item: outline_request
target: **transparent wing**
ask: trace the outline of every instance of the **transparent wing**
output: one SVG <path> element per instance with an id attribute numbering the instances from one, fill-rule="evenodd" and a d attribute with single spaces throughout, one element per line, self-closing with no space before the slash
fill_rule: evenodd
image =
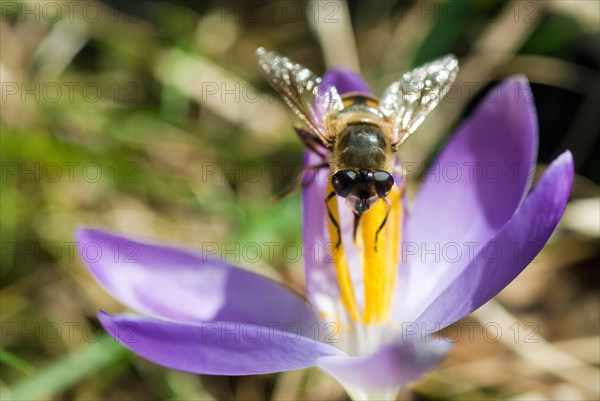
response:
<path id="1" fill-rule="evenodd" d="M 261 47 L 257 51 L 259 68 L 274 89 L 288 105 L 308 126 L 311 131 L 326 145 L 332 141 L 323 127 L 323 120 L 328 113 L 341 108 L 341 98 L 334 87 L 326 88 L 319 98 L 319 87 L 321 79 L 308 69 L 275 52 L 268 51 Z"/>
<path id="2" fill-rule="evenodd" d="M 446 94 L 455 80 L 458 72 L 458 60 L 452 55 L 447 55 L 404 74 L 400 80 L 393 83 L 385 90 L 380 102 L 380 109 L 388 118 L 393 119 L 394 134 L 394 142 L 396 146 L 401 144 L 417 129 L 427 116 L 439 103 Z"/>
<path id="3" fill-rule="evenodd" d="M 321 88 L 314 101 L 315 117 L 320 124 L 321 127 L 327 127 L 329 121 L 328 118 L 334 116 L 335 114 L 343 109 L 343 102 L 335 86 L 331 85 L 324 88 Z"/>

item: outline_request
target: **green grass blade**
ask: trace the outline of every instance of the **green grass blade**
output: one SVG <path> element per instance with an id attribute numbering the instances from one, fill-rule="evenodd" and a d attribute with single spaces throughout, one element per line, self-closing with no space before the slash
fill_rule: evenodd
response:
<path id="1" fill-rule="evenodd" d="M 83 378 L 108 366 L 119 360 L 129 351 L 110 336 L 103 335 L 99 341 L 82 346 L 70 355 L 44 368 L 38 370 L 36 374 L 21 381 L 10 387 L 9 397 L 13 400 L 34 400 L 42 398 L 48 398 L 55 394 L 68 388 Z"/>
<path id="2" fill-rule="evenodd" d="M 34 367 L 16 355 L 7 350 L 3 348 L 0 348 L 0 363 L 7 366 L 15 369 L 27 375 L 32 375 L 35 370 Z"/>

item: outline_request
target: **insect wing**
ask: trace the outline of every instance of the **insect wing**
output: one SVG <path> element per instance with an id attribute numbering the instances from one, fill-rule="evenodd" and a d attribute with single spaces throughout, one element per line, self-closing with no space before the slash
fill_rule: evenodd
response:
<path id="1" fill-rule="evenodd" d="M 288 105 L 308 126 L 311 131 L 320 138 L 324 145 L 331 141 L 322 127 L 322 122 L 326 112 L 336 106 L 339 96 L 334 88 L 329 88 L 319 96 L 319 87 L 322 79 L 305 67 L 275 52 L 268 51 L 260 47 L 257 51 L 259 68 L 274 89 Z"/>
<path id="2" fill-rule="evenodd" d="M 400 145 L 417 129 L 427 116 L 439 103 L 449 90 L 458 72 L 458 60 L 452 55 L 447 55 L 404 74 L 400 80 L 393 83 L 385 90 L 380 102 L 380 110 L 389 118 L 393 119 L 393 127 L 394 145 Z"/>
<path id="3" fill-rule="evenodd" d="M 320 88 L 319 92 L 316 97 L 314 103 L 315 117 L 322 127 L 326 127 L 328 122 L 327 119 L 343 109 L 343 102 L 335 86 L 331 85 L 324 88 Z"/>

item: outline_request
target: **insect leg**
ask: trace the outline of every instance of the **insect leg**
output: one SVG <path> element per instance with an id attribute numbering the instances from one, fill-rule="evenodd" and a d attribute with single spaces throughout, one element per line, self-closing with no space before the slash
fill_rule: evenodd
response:
<path id="1" fill-rule="evenodd" d="M 301 185 L 303 189 L 311 185 L 315 180 L 306 180 L 306 174 L 313 171 L 317 171 L 323 168 L 329 167 L 329 164 L 325 162 L 319 164 L 304 167 L 301 173 L 300 179 L 296 181 L 293 185 L 286 189 L 275 195 L 274 194 L 275 200 L 280 200 L 294 192 L 300 187 Z"/>
<path id="2" fill-rule="evenodd" d="M 330 220 L 336 229 L 337 235 L 337 241 L 335 245 L 336 250 L 341 244 L 341 234 L 340 227 L 338 223 L 332 213 L 329 207 L 329 201 L 336 196 L 336 192 L 332 191 L 325 197 L 327 198 L 324 199 L 327 210 L 328 216 Z"/>
<path id="3" fill-rule="evenodd" d="M 316 181 L 314 176 L 312 179 L 306 180 L 307 176 L 305 175 L 309 172 L 315 172 L 321 169 L 330 167 L 329 163 L 325 162 L 324 162 L 314 165 L 306 166 L 302 172 L 301 180 L 299 181 L 301 184 L 303 189 L 306 189 Z"/>
<path id="4" fill-rule="evenodd" d="M 356 214 L 355 212 L 354 216 L 354 220 L 353 235 L 354 240 L 356 243 L 356 236 L 359 223 L 360 219 L 362 215 Z"/>
<path id="5" fill-rule="evenodd" d="M 316 136 L 316 135 L 306 128 L 300 125 L 295 125 L 293 128 L 303 145 L 318 155 L 324 160 L 326 159 L 326 155 L 321 151 L 327 148 L 323 142 L 320 137 Z"/>
<path id="6" fill-rule="evenodd" d="M 375 236 L 375 251 L 377 251 L 377 242 L 378 236 L 381 230 L 382 230 L 386 223 L 391 209 L 391 205 L 388 199 L 387 198 L 383 198 L 387 206 L 387 209 L 386 214 L 381 224 L 377 230 Z"/>

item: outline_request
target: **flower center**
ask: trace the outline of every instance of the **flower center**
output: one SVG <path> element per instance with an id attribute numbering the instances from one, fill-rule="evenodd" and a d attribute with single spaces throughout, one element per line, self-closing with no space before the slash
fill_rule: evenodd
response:
<path id="1" fill-rule="evenodd" d="M 332 254 L 337 274 L 342 302 L 352 320 L 357 323 L 362 322 L 365 326 L 374 323 L 385 323 L 389 318 L 392 306 L 399 258 L 402 223 L 402 211 L 401 192 L 395 185 L 388 196 L 388 201 L 380 199 L 366 212 L 361 216 L 354 245 L 345 244 L 357 248 L 362 267 L 363 304 L 361 312 L 355 291 L 358 287 L 353 284 L 343 239 L 337 248 L 333 247 Z M 336 197 L 329 201 L 328 206 L 335 220 L 340 223 L 338 204 Z M 336 243 L 340 230 L 328 219 L 328 230 L 332 242 Z M 332 190 L 330 182 L 328 186 L 328 193 Z"/>

